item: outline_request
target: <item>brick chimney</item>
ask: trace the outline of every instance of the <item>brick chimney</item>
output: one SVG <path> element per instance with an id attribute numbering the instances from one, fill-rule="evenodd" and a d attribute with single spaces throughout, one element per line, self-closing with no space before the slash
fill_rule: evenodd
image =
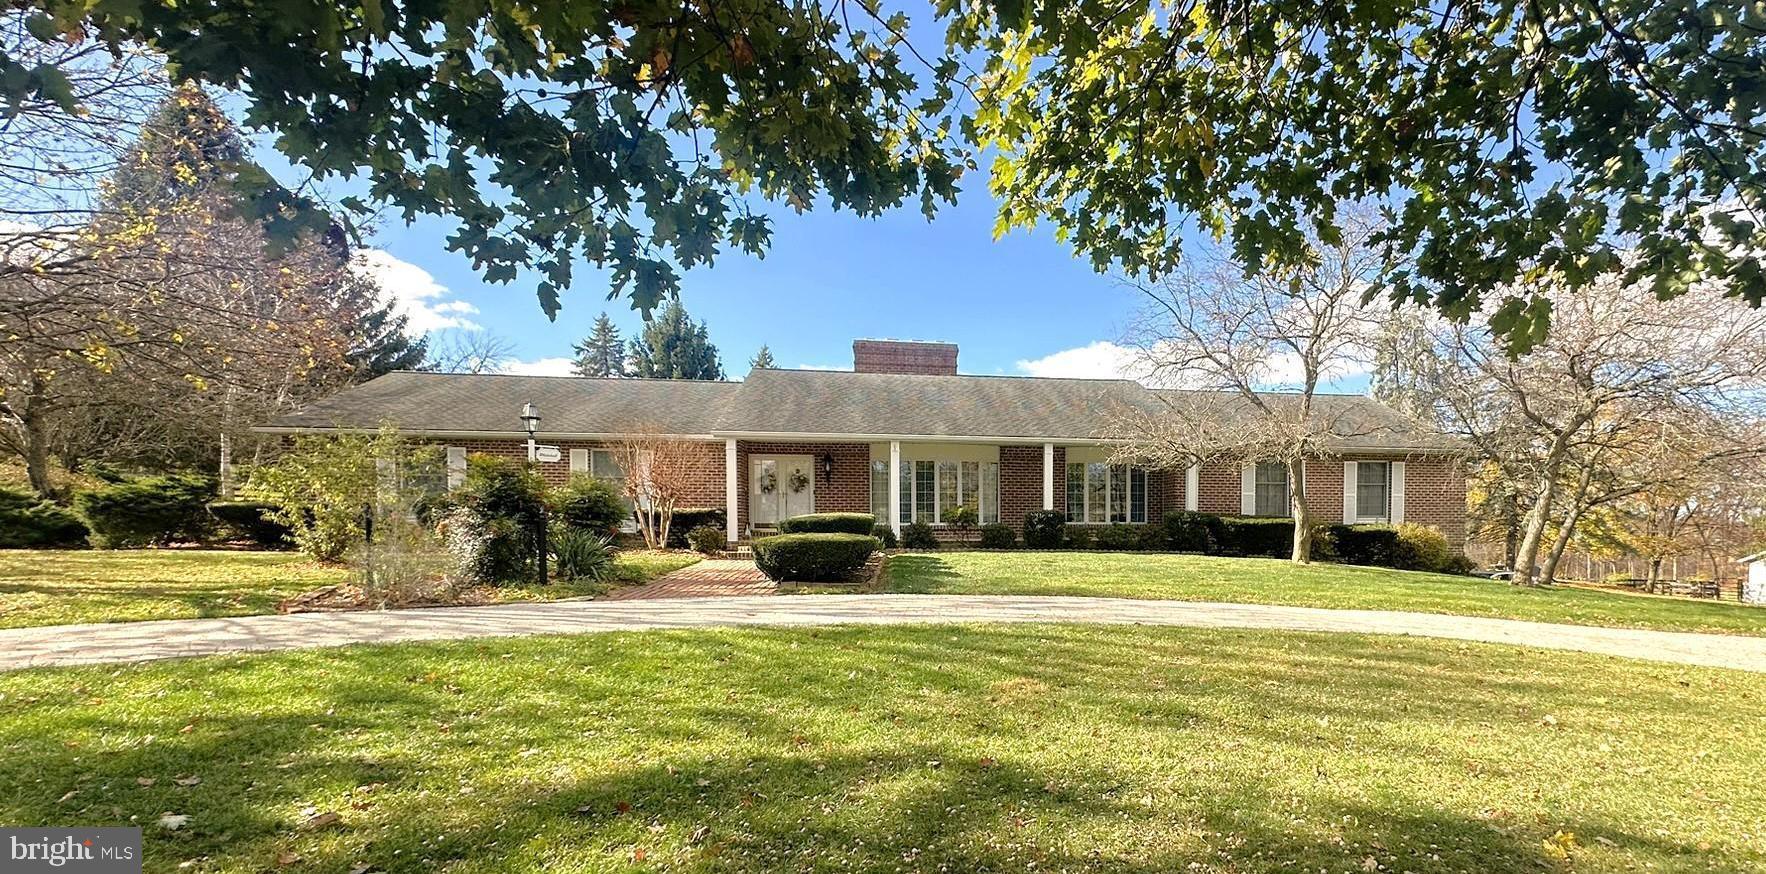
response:
<path id="1" fill-rule="evenodd" d="M 950 343 L 935 342 L 860 339 L 853 342 L 854 366 L 856 373 L 888 373 L 926 375 L 957 375 L 958 346 Z"/>

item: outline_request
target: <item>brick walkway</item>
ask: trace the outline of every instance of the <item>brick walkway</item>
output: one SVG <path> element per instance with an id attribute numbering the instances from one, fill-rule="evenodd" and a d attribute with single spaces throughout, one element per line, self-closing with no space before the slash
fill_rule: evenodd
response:
<path id="1" fill-rule="evenodd" d="M 758 570 L 752 561 L 740 560 L 708 559 L 666 575 L 643 585 L 616 589 L 601 600 L 631 600 L 714 597 L 737 595 L 767 595 L 776 593 L 778 587 Z"/>

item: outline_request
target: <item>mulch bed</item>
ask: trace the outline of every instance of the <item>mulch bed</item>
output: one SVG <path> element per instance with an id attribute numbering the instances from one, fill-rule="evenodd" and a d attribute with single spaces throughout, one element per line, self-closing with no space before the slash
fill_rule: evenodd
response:
<path id="1" fill-rule="evenodd" d="M 480 606 L 503 603 L 495 587 L 481 586 L 458 590 L 438 585 L 434 589 L 403 594 L 390 598 L 370 596 L 358 586 L 351 584 L 337 584 L 322 587 L 285 599 L 276 606 L 279 613 L 342 612 L 386 609 L 459 606 Z"/>

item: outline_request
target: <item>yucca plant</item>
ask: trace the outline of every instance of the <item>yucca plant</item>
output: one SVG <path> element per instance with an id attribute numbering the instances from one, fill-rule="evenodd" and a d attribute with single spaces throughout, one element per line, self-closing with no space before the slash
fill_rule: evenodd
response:
<path id="1" fill-rule="evenodd" d="M 615 553 L 612 538 L 586 529 L 561 526 L 552 532 L 550 544 L 555 573 L 559 578 L 571 580 L 599 580 L 611 573 Z"/>

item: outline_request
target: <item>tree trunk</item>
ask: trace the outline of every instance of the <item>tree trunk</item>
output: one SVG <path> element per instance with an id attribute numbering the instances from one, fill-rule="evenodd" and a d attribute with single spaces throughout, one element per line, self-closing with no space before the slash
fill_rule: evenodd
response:
<path id="1" fill-rule="evenodd" d="M 1289 461 L 1287 466 L 1290 485 L 1290 505 L 1294 523 L 1293 549 L 1291 555 L 1291 562 L 1306 564 L 1310 563 L 1313 537 L 1313 521 L 1311 513 L 1307 506 L 1304 477 L 1304 461 Z"/>
<path id="2" fill-rule="evenodd" d="M 233 399 L 234 389 L 232 385 L 228 385 L 223 403 L 219 436 L 218 492 L 221 500 L 230 500 L 234 497 L 235 487 L 233 456 L 233 443 L 231 429 L 233 422 Z"/>
<path id="3" fill-rule="evenodd" d="M 1505 534 L 1504 549 L 1505 565 L 1510 568 L 1515 567 L 1518 550 L 1520 528 L 1517 496 L 1511 488 L 1505 486 L 1504 502 L 1505 506 Z"/>
<path id="4" fill-rule="evenodd" d="M 1555 574 L 1570 541 L 1580 517 L 1585 510 L 1585 501 L 1592 477 L 1593 462 L 1584 464 L 1559 532 L 1548 552 L 1538 577 L 1542 583 L 1549 585 L 1556 582 Z"/>
<path id="5" fill-rule="evenodd" d="M 47 430 L 43 418 L 43 408 L 46 401 L 46 394 L 38 376 L 34 372 L 27 380 L 27 389 L 22 410 L 14 410 L 17 421 L 17 429 L 26 466 L 29 485 L 41 498 L 53 498 L 53 489 L 49 474 L 49 459 Z"/>
<path id="6" fill-rule="evenodd" d="M 1555 476 L 1545 476 L 1541 478 L 1539 491 L 1533 506 L 1527 516 L 1525 529 L 1516 560 L 1512 582 L 1517 585 L 1530 586 L 1536 585 L 1537 559 L 1544 532 L 1555 497 Z"/>
<path id="7" fill-rule="evenodd" d="M 1664 560 L 1660 557 L 1651 557 L 1648 562 L 1648 568 L 1646 580 L 1646 591 L 1656 592 L 1661 580 L 1661 569 Z"/>

